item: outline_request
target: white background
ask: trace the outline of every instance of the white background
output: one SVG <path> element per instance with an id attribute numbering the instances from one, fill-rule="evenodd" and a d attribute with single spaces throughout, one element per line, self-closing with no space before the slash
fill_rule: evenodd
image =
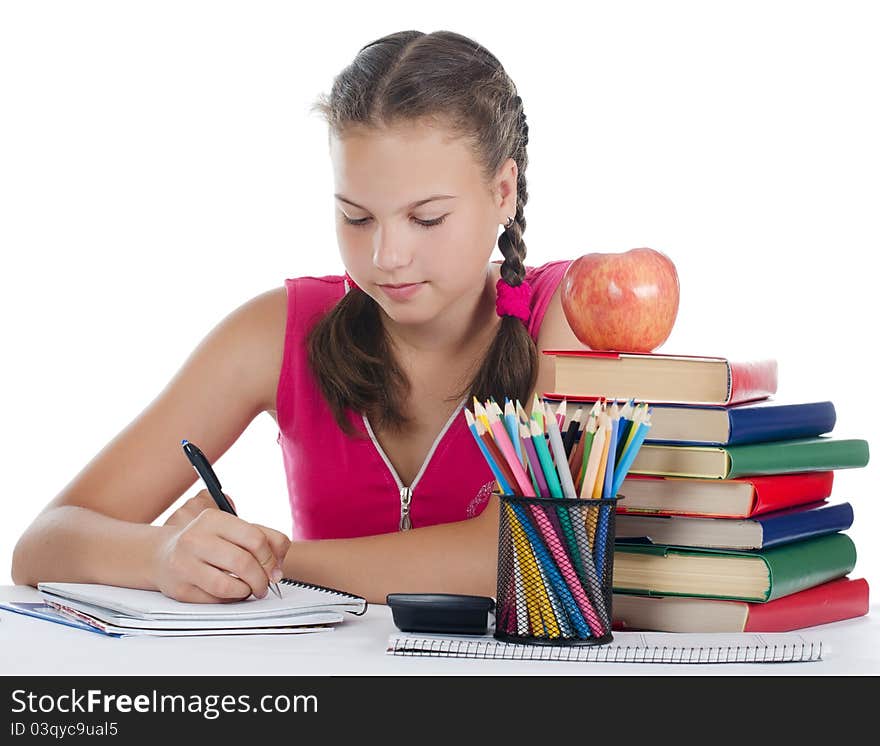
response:
<path id="1" fill-rule="evenodd" d="M 863 438 L 876 447 L 878 205 L 880 201 L 880 116 L 876 92 L 878 12 L 870 2 L 663 2 L 501 3 L 445 2 L 427 10 L 408 3 L 333 3 L 305 6 L 291 2 L 154 2 L 0 3 L 0 208 L 3 458 L 0 583 L 7 582 L 14 542 L 41 508 L 155 397 L 206 333 L 236 306 L 292 276 L 341 273 L 333 221 L 332 181 L 324 123 L 307 109 L 362 46 L 384 34 L 405 29 L 459 31 L 496 53 L 519 88 L 530 124 L 527 221 L 528 263 L 647 246 L 666 252 L 677 265 L 682 289 L 678 320 L 662 352 L 775 357 L 780 364 L 779 396 L 798 401 L 834 401 L 838 416 L 834 436 Z M 274 420 L 262 413 L 215 466 L 225 489 L 247 519 L 290 532 L 286 487 Z M 858 560 L 854 576 L 879 579 L 877 463 L 864 468 L 837 472 L 833 497 L 853 502 Z"/>

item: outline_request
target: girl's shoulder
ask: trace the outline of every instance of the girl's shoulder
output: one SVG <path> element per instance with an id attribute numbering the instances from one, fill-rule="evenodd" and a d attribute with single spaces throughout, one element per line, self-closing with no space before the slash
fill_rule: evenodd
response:
<path id="1" fill-rule="evenodd" d="M 548 336 L 548 321 L 550 326 L 558 326 L 561 307 L 560 298 L 561 282 L 572 259 L 560 259 L 546 262 L 538 266 L 526 268 L 526 279 L 531 287 L 530 314 L 528 330 L 537 343 Z M 555 336 L 551 328 L 550 333 Z"/>
<path id="2" fill-rule="evenodd" d="M 349 284 L 344 275 L 333 275 L 314 276 L 308 275 L 284 279 L 284 287 L 287 295 L 291 301 L 290 308 L 291 314 L 295 309 L 300 318 L 311 318 L 313 314 L 326 312 L 331 307 L 350 289 Z"/>
<path id="3" fill-rule="evenodd" d="M 560 259 L 550 260 L 539 265 L 533 266 L 526 266 L 526 277 L 531 282 L 542 282 L 551 281 L 560 279 L 573 259 L 566 258 Z"/>
<path id="4" fill-rule="evenodd" d="M 275 411 L 275 389 L 283 358 L 285 334 L 288 323 L 288 291 L 284 284 L 259 293 L 239 306 L 227 319 L 237 318 L 237 322 L 228 325 L 227 342 L 230 357 L 239 357 L 243 366 L 253 371 L 259 386 L 263 410 Z"/>

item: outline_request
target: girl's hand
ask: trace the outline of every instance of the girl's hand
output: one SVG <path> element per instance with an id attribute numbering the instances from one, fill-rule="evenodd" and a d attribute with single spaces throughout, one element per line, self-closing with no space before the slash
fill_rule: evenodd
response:
<path id="1" fill-rule="evenodd" d="M 268 527 L 249 523 L 236 516 L 219 510 L 207 490 L 202 490 L 171 515 L 164 524 L 165 532 L 156 549 L 154 577 L 159 591 L 172 598 L 185 602 L 212 603 L 244 600 L 252 594 L 259 598 L 266 597 L 270 580 L 280 580 L 282 563 L 291 543 L 284 534 Z"/>
<path id="2" fill-rule="evenodd" d="M 204 509 L 219 509 L 214 500 L 207 489 L 203 489 L 194 496 L 190 498 L 172 514 L 168 517 L 163 525 L 167 526 L 172 525 L 182 526 L 188 524 L 201 513 Z M 223 493 L 231 505 L 235 509 L 235 504 L 231 497 Z"/>

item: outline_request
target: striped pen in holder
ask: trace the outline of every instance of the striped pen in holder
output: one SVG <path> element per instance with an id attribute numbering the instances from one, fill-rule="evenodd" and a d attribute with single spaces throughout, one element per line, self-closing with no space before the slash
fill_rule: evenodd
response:
<path id="1" fill-rule="evenodd" d="M 607 406 L 604 399 L 595 403 L 585 423 L 581 424 L 580 408 L 565 430 L 565 400 L 555 414 L 535 397 L 530 418 L 519 403 L 506 400 L 504 412 L 492 398 L 482 405 L 474 398 L 474 412 L 465 409 L 468 425 L 496 479 L 500 508 L 495 626 L 495 637 L 503 641 L 563 645 L 593 645 L 611 642 L 613 568 L 616 508 L 619 488 L 650 426 L 650 411 L 646 404 L 635 406 L 631 399 L 624 407 Z"/>

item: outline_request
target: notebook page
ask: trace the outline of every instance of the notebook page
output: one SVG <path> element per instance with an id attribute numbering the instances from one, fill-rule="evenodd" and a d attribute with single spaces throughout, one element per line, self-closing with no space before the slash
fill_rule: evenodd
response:
<path id="1" fill-rule="evenodd" d="M 190 603 L 175 600 L 158 591 L 154 591 L 96 584 L 64 583 L 38 583 L 38 590 L 47 598 L 58 600 L 69 599 L 108 609 L 135 619 L 150 619 L 225 620 L 266 619 L 306 610 L 345 610 L 360 611 L 364 605 L 363 600 L 353 597 L 290 584 L 281 584 L 282 595 L 280 599 L 271 593 L 262 599 L 251 597 L 244 601 L 212 604 Z"/>

